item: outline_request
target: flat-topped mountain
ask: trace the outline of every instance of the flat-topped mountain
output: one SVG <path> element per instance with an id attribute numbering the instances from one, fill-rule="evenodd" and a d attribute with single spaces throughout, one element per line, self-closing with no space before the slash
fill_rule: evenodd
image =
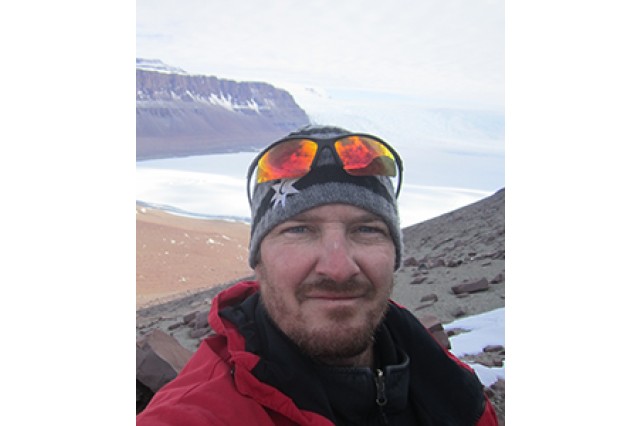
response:
<path id="1" fill-rule="evenodd" d="M 240 151 L 258 149 L 296 129 L 310 123 L 309 118 L 287 91 L 262 82 L 239 82 L 201 75 L 190 75 L 183 70 L 168 66 L 157 60 L 144 60 L 138 59 L 136 73 L 136 160 Z"/>

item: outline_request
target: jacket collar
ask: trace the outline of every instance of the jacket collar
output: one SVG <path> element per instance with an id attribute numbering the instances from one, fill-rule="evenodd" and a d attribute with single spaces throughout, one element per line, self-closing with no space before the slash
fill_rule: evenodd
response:
<path id="1" fill-rule="evenodd" d="M 226 303 L 227 299 L 223 297 L 224 306 L 219 315 L 221 322 L 234 324 L 244 338 L 244 349 L 257 355 L 260 360 L 252 370 L 254 376 L 292 398 L 299 408 L 320 414 L 334 422 L 368 424 L 371 418 L 380 416 L 382 412 L 404 412 L 408 404 L 410 365 L 408 355 L 396 347 L 386 325 L 381 326 L 375 335 L 376 343 L 374 348 L 379 365 L 376 370 L 365 367 L 335 367 L 319 363 L 302 353 L 292 341 L 274 324 L 260 300 L 259 293 L 253 292 L 243 301 L 236 305 Z M 379 378 L 377 370 L 383 372 Z"/>

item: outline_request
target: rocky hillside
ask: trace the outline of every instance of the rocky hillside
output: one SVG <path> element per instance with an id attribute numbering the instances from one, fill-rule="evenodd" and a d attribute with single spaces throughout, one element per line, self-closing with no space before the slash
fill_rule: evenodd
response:
<path id="1" fill-rule="evenodd" d="M 436 316 L 443 322 L 449 322 L 456 318 L 484 312 L 505 306 L 505 190 L 501 189 L 491 196 L 472 204 L 424 222 L 403 229 L 405 247 L 403 265 L 396 274 L 396 284 L 393 297 L 417 315 L 426 311 Z"/>
<path id="2" fill-rule="evenodd" d="M 190 75 L 180 69 L 166 66 L 159 61 L 148 61 L 138 60 L 136 72 L 136 160 L 237 151 L 260 148 L 293 130 L 310 123 L 308 116 L 296 103 L 290 94 L 269 84 L 260 82 L 239 82 L 217 78 L 213 76 Z"/>

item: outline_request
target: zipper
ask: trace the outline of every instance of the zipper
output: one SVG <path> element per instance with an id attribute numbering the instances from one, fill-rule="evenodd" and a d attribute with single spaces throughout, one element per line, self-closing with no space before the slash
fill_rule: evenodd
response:
<path id="1" fill-rule="evenodd" d="M 376 403 L 379 407 L 380 417 L 383 425 L 389 425 L 388 420 L 384 408 L 387 405 L 388 401 L 386 394 L 384 375 L 383 371 L 380 369 L 376 369 L 375 376 L 375 383 L 377 392 L 376 399 Z"/>
<path id="2" fill-rule="evenodd" d="M 377 369 L 376 372 L 375 382 L 377 391 L 376 402 L 379 407 L 383 407 L 388 403 L 385 391 L 384 373 L 381 369 Z"/>

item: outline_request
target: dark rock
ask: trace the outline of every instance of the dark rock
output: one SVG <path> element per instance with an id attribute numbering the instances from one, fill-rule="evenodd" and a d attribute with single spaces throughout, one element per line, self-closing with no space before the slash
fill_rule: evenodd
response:
<path id="1" fill-rule="evenodd" d="M 483 242 L 483 243 L 488 245 L 490 243 L 496 240 L 496 236 L 492 235 L 490 235 L 484 239 Z"/>
<path id="2" fill-rule="evenodd" d="M 505 279 L 504 274 L 502 273 L 500 273 L 489 282 L 492 284 L 497 284 L 504 281 Z"/>
<path id="3" fill-rule="evenodd" d="M 184 325 L 183 323 L 175 323 L 168 326 L 168 330 L 174 330 Z"/>
<path id="4" fill-rule="evenodd" d="M 408 257 L 404 262 L 404 266 L 411 267 L 418 266 L 418 261 L 414 258 L 416 257 Z"/>
<path id="5" fill-rule="evenodd" d="M 208 334 L 211 331 L 205 328 L 193 328 L 195 329 L 189 331 L 189 337 L 193 338 L 194 339 L 199 339 L 203 337 Z"/>
<path id="6" fill-rule="evenodd" d="M 445 261 L 441 258 L 429 258 L 425 257 L 423 260 L 422 265 L 423 263 L 426 268 L 427 269 L 431 269 L 439 267 L 445 266 Z"/>
<path id="7" fill-rule="evenodd" d="M 452 329 L 448 329 L 446 332 L 449 337 L 460 334 L 468 332 L 469 330 L 464 329 L 460 328 L 454 328 Z"/>
<path id="8" fill-rule="evenodd" d="M 495 396 L 495 392 L 489 387 L 484 387 L 484 391 L 485 395 L 489 398 L 491 398 Z"/>
<path id="9" fill-rule="evenodd" d="M 409 283 L 412 284 L 422 284 L 426 279 L 426 277 L 418 277 L 414 279 Z"/>
<path id="10" fill-rule="evenodd" d="M 427 302 L 415 308 L 416 311 L 419 310 L 426 308 L 431 306 L 438 301 L 438 299 L 437 295 L 432 293 L 421 298 L 420 302 Z"/>
<path id="11" fill-rule="evenodd" d="M 483 352 L 487 352 L 485 353 L 492 352 L 498 352 L 503 351 L 506 349 L 501 345 L 489 345 L 483 348 Z"/>
<path id="12" fill-rule="evenodd" d="M 485 291 L 489 289 L 489 284 L 487 278 L 483 278 L 477 281 L 455 285 L 451 287 L 454 294 L 468 293 L 472 293 L 481 291 Z"/>
<path id="13" fill-rule="evenodd" d="M 441 346 L 451 350 L 450 342 L 448 336 L 443 327 L 439 319 L 434 315 L 428 313 L 418 317 L 420 321 Z"/>
<path id="14" fill-rule="evenodd" d="M 438 297 L 436 294 L 432 293 L 422 297 L 420 301 L 423 302 L 434 302 L 438 301 Z"/>
<path id="15" fill-rule="evenodd" d="M 445 265 L 445 263 L 444 259 L 440 258 L 438 258 L 433 260 L 433 268 L 438 267 L 444 267 Z"/>
<path id="16" fill-rule="evenodd" d="M 451 310 L 452 315 L 456 318 L 462 317 L 462 316 L 466 315 L 466 311 L 461 307 L 456 307 L 452 312 Z"/>
<path id="17" fill-rule="evenodd" d="M 456 267 L 460 266 L 463 262 L 462 260 L 451 260 L 445 265 L 448 267 Z"/>
<path id="18" fill-rule="evenodd" d="M 505 258 L 505 252 L 504 250 L 500 250 L 500 251 L 493 253 L 491 256 L 492 259 L 499 259 L 504 260 Z"/>
<path id="19" fill-rule="evenodd" d="M 136 345 L 136 379 L 153 392 L 157 392 L 163 385 L 174 379 L 192 355 L 190 351 L 180 345 L 176 339 L 160 330 L 154 329 L 137 340 Z"/>
<path id="20" fill-rule="evenodd" d="M 433 250 L 435 250 L 439 248 L 441 246 L 454 240 L 452 239 L 454 238 L 448 238 L 434 245 Z"/>
<path id="21" fill-rule="evenodd" d="M 184 316 L 183 319 L 184 324 L 188 324 L 192 322 L 195 319 L 196 315 L 200 312 L 196 311 L 194 312 L 192 312 Z"/>
<path id="22" fill-rule="evenodd" d="M 204 311 L 198 313 L 193 321 L 194 327 L 196 329 L 200 329 L 207 328 L 209 327 L 208 318 L 208 312 Z"/>

